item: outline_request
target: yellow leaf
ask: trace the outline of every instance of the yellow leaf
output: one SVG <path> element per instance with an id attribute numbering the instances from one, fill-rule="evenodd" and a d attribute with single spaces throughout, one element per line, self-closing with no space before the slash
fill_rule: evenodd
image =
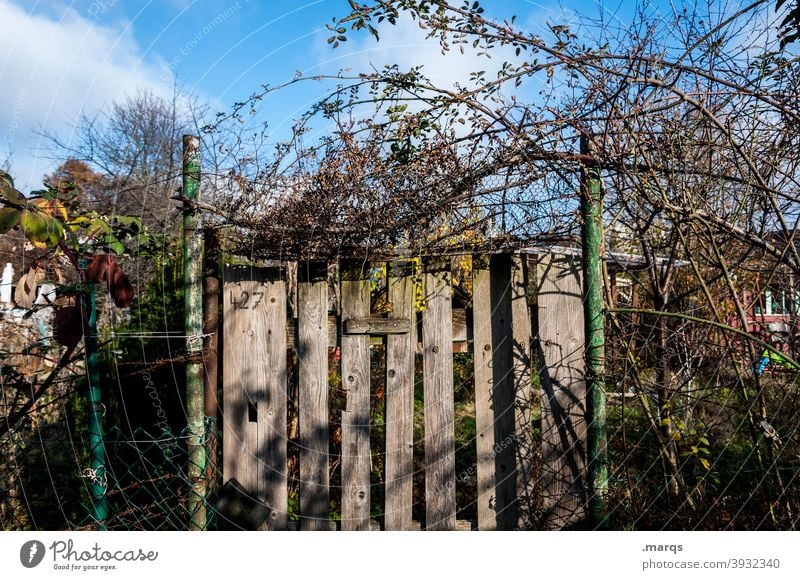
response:
<path id="1" fill-rule="evenodd" d="M 67 221 L 68 217 L 67 211 L 64 205 L 57 199 L 50 200 L 46 199 L 37 199 L 30 202 L 42 211 L 47 214 L 54 217 L 60 218 L 64 221 Z"/>

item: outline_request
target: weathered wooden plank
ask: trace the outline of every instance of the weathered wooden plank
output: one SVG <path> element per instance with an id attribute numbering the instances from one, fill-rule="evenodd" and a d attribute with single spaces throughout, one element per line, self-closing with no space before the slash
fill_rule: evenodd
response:
<path id="1" fill-rule="evenodd" d="M 265 397 L 263 401 L 258 401 L 257 413 L 260 459 L 263 476 L 264 498 L 271 511 L 267 524 L 267 530 L 285 530 L 288 509 L 287 460 L 287 352 L 285 341 L 287 309 L 287 292 L 285 279 L 276 278 L 265 286 L 265 292 L 262 304 L 253 308 L 264 307 L 266 323 L 263 350 L 252 353 L 252 356 L 265 358 L 266 366 L 266 382 Z"/>
<path id="2" fill-rule="evenodd" d="M 511 261 L 509 255 L 497 255 L 488 260 L 477 257 L 473 260 L 473 318 L 475 342 L 474 368 L 475 374 L 476 426 L 478 503 L 477 508 L 479 530 L 510 529 L 516 526 L 516 487 L 514 451 L 514 391 L 512 353 L 513 347 L 511 297 Z"/>
<path id="3" fill-rule="evenodd" d="M 466 308 L 452 308 L 452 330 L 453 334 L 452 343 L 452 353 L 463 353 L 472 352 L 473 340 L 472 324 L 468 324 L 468 314 Z M 415 348 L 418 355 L 423 354 L 423 344 L 419 339 L 422 333 L 418 331 L 418 341 Z"/>
<path id="4" fill-rule="evenodd" d="M 298 283 L 298 352 L 300 470 L 300 527 L 304 530 L 330 530 L 328 508 L 329 504 L 328 417 L 328 395 L 327 308 L 328 304 L 327 289 L 327 268 L 325 263 L 315 262 L 299 264 Z"/>
<path id="5" fill-rule="evenodd" d="M 453 322 L 453 352 L 471 352 L 472 333 L 471 326 L 467 324 L 467 311 L 463 308 L 455 308 L 452 310 Z M 326 337 L 328 349 L 336 347 L 338 343 L 339 327 L 339 321 L 335 315 L 329 315 L 327 318 L 327 330 Z M 297 338 L 297 320 L 290 318 L 287 322 L 287 348 L 298 349 Z M 417 354 L 422 354 L 422 346 L 420 342 L 416 346 Z"/>
<path id="6" fill-rule="evenodd" d="M 223 302 L 224 325 L 223 358 L 223 476 L 226 481 L 235 478 L 247 493 L 270 507 L 271 512 L 266 524 L 268 529 L 282 529 L 285 525 L 287 506 L 285 421 L 286 411 L 285 285 L 275 269 L 226 266 L 224 275 Z"/>
<path id="7" fill-rule="evenodd" d="M 534 416 L 539 416 L 541 404 L 538 388 L 535 393 L 531 381 L 531 347 L 532 333 L 531 310 L 528 303 L 528 255 L 514 255 L 511 262 L 512 272 L 511 300 L 515 405 L 515 443 L 517 479 L 517 527 L 524 530 L 533 528 L 535 524 L 532 518 L 536 508 L 536 483 L 533 471 L 534 460 L 538 454 L 539 439 L 534 436 L 532 421 Z"/>
<path id="8" fill-rule="evenodd" d="M 424 422 L 425 434 L 426 488 L 426 530 L 454 530 L 456 525 L 454 417 L 452 338 L 451 289 L 449 268 L 447 262 L 430 260 L 425 263 L 424 294 L 426 306 L 423 316 Z"/>
<path id="9" fill-rule="evenodd" d="M 325 339 L 327 348 L 333 348 L 338 345 L 339 321 L 335 315 L 326 315 L 326 334 Z M 294 349 L 296 351 L 299 347 L 297 340 L 298 323 L 296 318 L 291 318 L 287 320 L 287 335 L 286 339 L 288 348 Z"/>
<path id="10" fill-rule="evenodd" d="M 355 318 L 345 321 L 344 328 L 344 334 L 390 335 L 410 333 L 411 322 L 410 318 L 395 317 L 385 318 L 377 317 Z"/>
<path id="11" fill-rule="evenodd" d="M 467 314 L 466 309 L 462 308 L 452 308 L 453 330 L 453 343 L 473 341 L 472 328 L 467 322 Z"/>
<path id="12" fill-rule="evenodd" d="M 515 392 L 513 354 L 514 349 L 512 328 L 512 279 L 511 256 L 507 254 L 490 256 L 493 368 L 492 410 L 494 417 L 494 458 L 497 524 L 499 530 L 510 530 L 517 526 L 515 442 Z"/>
<path id="13" fill-rule="evenodd" d="M 493 382 L 492 361 L 493 350 L 491 321 L 492 317 L 490 274 L 486 257 L 474 257 L 473 262 L 473 301 L 474 371 L 476 415 L 477 487 L 477 504 L 478 526 L 480 530 L 489 530 L 496 529 L 496 513 L 494 507 L 495 483 L 495 474 L 493 457 L 494 433 L 491 394 Z"/>
<path id="14" fill-rule="evenodd" d="M 388 336 L 386 350 L 386 449 L 385 530 L 412 530 L 412 506 L 414 386 L 416 324 L 410 324 L 415 315 L 413 270 L 410 263 L 392 263 L 389 268 L 388 285 L 388 300 L 393 306 L 392 314 L 409 322 L 409 331 L 405 334 Z"/>
<path id="15" fill-rule="evenodd" d="M 227 265 L 224 272 L 223 295 L 223 398 L 222 426 L 223 436 L 223 478 L 226 482 L 234 478 L 251 497 L 257 497 L 260 488 L 256 457 L 257 447 L 257 424 L 250 421 L 248 401 L 255 401 L 263 386 L 263 364 L 259 357 L 241 356 L 256 349 L 255 329 L 263 326 L 261 312 L 253 313 L 235 308 L 243 292 L 250 294 L 263 291 L 262 287 L 266 280 L 266 273 L 262 271 L 253 272 L 253 280 L 232 281 L 232 269 Z"/>
<path id="16" fill-rule="evenodd" d="M 542 390 L 542 492 L 545 528 L 558 529 L 579 527 L 585 518 L 586 436 L 586 392 L 584 370 L 584 330 L 579 256 L 544 255 L 539 257 L 537 270 L 538 306 L 538 352 Z"/>
<path id="17" fill-rule="evenodd" d="M 369 530 L 370 502 L 370 447 L 369 443 L 370 401 L 370 339 L 368 335 L 343 335 L 341 350 L 342 386 L 346 393 L 347 401 L 342 416 L 342 530 Z M 354 318 L 366 318 L 370 312 L 370 297 L 369 272 L 362 263 L 341 264 L 341 281 L 342 323 Z"/>

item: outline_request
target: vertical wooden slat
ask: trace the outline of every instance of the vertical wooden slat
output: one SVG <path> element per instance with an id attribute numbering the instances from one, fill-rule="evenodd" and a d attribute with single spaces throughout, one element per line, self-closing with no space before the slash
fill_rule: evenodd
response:
<path id="1" fill-rule="evenodd" d="M 285 530 L 288 510 L 287 461 L 287 352 L 285 339 L 286 333 L 287 300 L 286 283 L 278 274 L 278 269 L 273 269 L 271 281 L 266 285 L 263 303 L 266 311 L 265 347 L 261 354 L 266 360 L 266 386 L 264 403 L 258 407 L 257 414 L 261 458 L 264 457 L 262 469 L 265 501 L 271 509 L 270 517 L 267 522 L 267 529 L 276 530 Z M 260 353 L 253 353 L 253 357 L 258 357 Z"/>
<path id="2" fill-rule="evenodd" d="M 491 395 L 493 381 L 492 364 L 493 350 L 491 320 L 492 316 L 489 265 L 486 256 L 476 256 L 473 260 L 473 308 L 474 368 L 476 415 L 477 483 L 477 506 L 478 528 L 482 530 L 496 529 L 496 513 L 494 508 L 495 476 L 493 456 L 494 436 Z"/>
<path id="3" fill-rule="evenodd" d="M 494 457 L 497 523 L 498 530 L 512 530 L 517 524 L 515 444 L 514 436 L 515 418 L 515 391 L 513 353 L 514 349 L 512 317 L 512 269 L 511 256 L 507 254 L 491 256 L 490 261 L 493 360 L 493 371 L 492 408 L 494 416 Z"/>
<path id="4" fill-rule="evenodd" d="M 548 529 L 559 529 L 579 527 L 585 518 L 586 450 L 586 390 L 584 374 L 584 331 L 580 267 L 580 258 L 561 255 L 545 255 L 540 257 L 537 269 L 538 304 L 538 344 L 542 390 L 542 490 L 544 514 L 544 526 Z"/>
<path id="5" fill-rule="evenodd" d="M 243 293 L 251 295 L 255 292 L 261 292 L 266 279 L 266 272 L 256 269 L 248 270 L 249 276 L 245 275 L 240 268 L 225 266 L 223 292 L 223 426 L 223 480 L 236 479 L 242 488 L 254 497 L 258 497 L 259 481 L 256 456 L 258 431 L 256 423 L 249 421 L 248 402 L 255 401 L 264 384 L 263 358 L 243 355 L 257 350 L 261 341 L 261 330 L 265 324 L 263 310 L 238 309 Z"/>
<path id="6" fill-rule="evenodd" d="M 410 333 L 387 336 L 386 361 L 386 475 L 385 530 L 409 530 L 412 526 L 413 421 L 414 405 L 413 399 L 416 333 L 414 298 L 414 285 L 412 263 L 391 263 L 388 279 L 388 298 L 393 307 L 392 316 L 412 320 Z"/>
<path id="7" fill-rule="evenodd" d="M 284 529 L 287 507 L 286 454 L 286 356 L 285 327 L 286 305 L 285 286 L 275 269 L 225 266 L 223 300 L 224 325 L 223 370 L 223 476 L 226 482 L 234 477 L 247 493 L 270 507 L 271 512 L 265 527 L 271 529 Z"/>
<path id="8" fill-rule="evenodd" d="M 300 527 L 304 530 L 328 530 L 329 483 L 328 460 L 328 357 L 327 314 L 328 299 L 327 294 L 327 268 L 325 263 L 313 262 L 299 265 L 298 292 L 299 424 L 300 450 Z"/>
<path id="9" fill-rule="evenodd" d="M 346 406 L 342 414 L 342 530 L 369 530 L 370 502 L 370 444 L 369 440 L 370 402 L 370 356 L 369 335 L 343 335 L 341 353 L 342 386 L 347 398 Z M 369 269 L 362 262 L 341 264 L 341 275 L 342 327 L 347 319 L 366 317 L 370 311 Z"/>
<path id="10" fill-rule="evenodd" d="M 511 261 L 508 255 L 492 256 L 488 262 L 484 257 L 473 260 L 473 296 L 474 352 L 478 478 L 478 526 L 480 530 L 510 529 L 516 526 L 516 491 L 514 439 L 514 382 L 511 295 Z"/>
<path id="11" fill-rule="evenodd" d="M 426 489 L 426 530 L 454 530 L 456 525 L 454 419 L 451 293 L 449 264 L 442 260 L 428 260 L 425 265 L 424 285 L 425 309 L 423 316 L 424 423 L 425 431 Z"/>
<path id="12" fill-rule="evenodd" d="M 528 257 L 524 255 L 512 257 L 511 303 L 512 321 L 515 411 L 515 437 L 517 496 L 517 526 L 521 529 L 530 529 L 535 525 L 531 518 L 536 508 L 535 502 L 536 492 L 533 471 L 533 460 L 538 454 L 538 440 L 534 436 L 532 420 L 534 412 L 538 415 L 540 407 L 539 393 L 534 391 L 531 381 L 531 343 L 532 335 L 531 312 L 528 302 Z"/>

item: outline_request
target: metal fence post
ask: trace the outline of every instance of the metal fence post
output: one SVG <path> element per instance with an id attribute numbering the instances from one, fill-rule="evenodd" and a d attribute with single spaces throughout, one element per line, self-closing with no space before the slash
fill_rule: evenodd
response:
<path id="1" fill-rule="evenodd" d="M 589 487 L 588 503 L 589 514 L 593 527 L 606 527 L 608 483 L 606 417 L 604 309 L 602 267 L 603 237 L 603 196 L 599 165 L 595 162 L 583 162 L 581 180 L 582 253 L 584 294 L 584 310 L 586 345 L 586 371 L 588 410 L 587 442 Z M 592 153 L 587 135 L 582 135 L 580 141 L 581 154 L 587 156 Z"/>
<path id="2" fill-rule="evenodd" d="M 200 199 L 200 170 L 199 137 L 184 134 L 183 143 L 183 236 L 184 305 L 185 330 L 187 351 L 186 378 L 186 408 L 188 428 L 188 460 L 187 473 L 191 487 L 189 498 L 190 530 L 201 530 L 206 528 L 206 509 L 205 505 L 206 485 L 205 475 L 206 462 L 204 411 L 204 372 L 202 360 L 203 306 L 203 258 L 201 216 L 194 203 Z"/>
<path id="3" fill-rule="evenodd" d="M 101 388 L 99 347 L 97 333 L 97 309 L 94 286 L 92 283 L 87 283 L 84 298 L 84 303 L 88 313 L 87 327 L 84 337 L 86 357 L 89 401 L 90 407 L 89 421 L 90 471 L 92 502 L 92 516 L 101 529 L 105 529 L 105 522 L 108 516 L 106 454 L 104 437 L 102 392 Z M 84 260 L 82 267 L 86 265 Z"/>

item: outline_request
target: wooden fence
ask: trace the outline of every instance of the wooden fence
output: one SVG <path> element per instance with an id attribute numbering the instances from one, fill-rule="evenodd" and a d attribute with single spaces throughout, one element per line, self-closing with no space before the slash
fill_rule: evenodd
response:
<path id="1" fill-rule="evenodd" d="M 308 530 L 333 529 L 328 513 L 331 494 L 329 443 L 329 352 L 339 347 L 341 380 L 347 399 L 341 414 L 341 530 L 365 530 L 376 527 L 371 519 L 370 436 L 371 344 L 379 341 L 385 346 L 385 480 L 382 528 L 389 530 L 448 530 L 477 527 L 482 530 L 530 528 L 535 520 L 548 530 L 579 526 L 584 517 L 585 449 L 585 388 L 583 382 L 583 325 L 579 260 L 563 255 L 502 254 L 473 257 L 472 302 L 465 310 L 453 309 L 450 258 L 424 258 L 418 278 L 410 261 L 386 264 L 387 313 L 371 312 L 370 272 L 385 264 L 304 262 L 296 265 L 296 283 L 287 283 L 294 268 L 285 263 L 269 267 L 225 266 L 223 293 L 223 476 L 270 508 L 263 529 L 282 530 L 292 526 L 288 521 L 287 410 L 290 388 L 297 388 L 299 449 L 299 528 Z M 461 479 L 455 465 L 453 352 L 473 352 L 476 432 L 477 522 L 456 522 L 456 489 Z M 424 404 L 424 522 L 412 521 L 414 382 L 417 357 L 421 357 Z M 421 287 L 425 308 L 417 309 L 416 287 Z M 541 436 L 532 420 L 541 413 Z M 297 360 L 297 372 L 291 372 L 289 360 Z M 531 369 L 540 376 L 532 382 Z M 532 464 L 542 464 L 535 475 Z M 332 285 L 330 272 L 338 272 Z"/>

